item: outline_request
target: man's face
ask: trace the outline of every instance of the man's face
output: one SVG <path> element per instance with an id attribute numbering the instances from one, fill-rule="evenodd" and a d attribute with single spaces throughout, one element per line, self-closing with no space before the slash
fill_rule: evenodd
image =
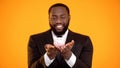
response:
<path id="1" fill-rule="evenodd" d="M 69 23 L 70 17 L 65 7 L 59 6 L 55 7 L 53 7 L 50 12 L 49 20 L 50 24 L 49 22 L 51 28 L 54 32 L 56 35 L 60 35 L 64 34 L 68 27 Z"/>

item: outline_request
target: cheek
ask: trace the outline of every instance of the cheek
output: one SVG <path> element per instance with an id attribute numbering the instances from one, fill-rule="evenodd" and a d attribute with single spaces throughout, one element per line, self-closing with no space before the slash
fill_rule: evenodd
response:
<path id="1" fill-rule="evenodd" d="M 51 25 L 49 26 L 55 27 L 55 23 L 53 22 L 48 23 Z"/>
<path id="2" fill-rule="evenodd" d="M 51 20 L 50 21 L 49 19 L 49 22 L 52 26 L 55 22 Z"/>
<path id="3" fill-rule="evenodd" d="M 49 23 L 53 25 L 57 22 L 53 20 L 52 20 L 48 21 L 51 22 Z"/>
<path id="4" fill-rule="evenodd" d="M 66 26 L 69 22 L 69 19 L 67 19 L 63 21 Z"/>

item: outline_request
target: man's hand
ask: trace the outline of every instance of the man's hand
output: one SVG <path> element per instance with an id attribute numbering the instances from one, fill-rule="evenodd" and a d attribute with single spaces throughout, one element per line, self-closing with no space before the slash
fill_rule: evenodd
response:
<path id="1" fill-rule="evenodd" d="M 54 46 L 50 44 L 46 44 L 45 47 L 46 51 L 48 56 L 51 60 L 55 58 L 58 52 L 58 49 Z"/>
<path id="2" fill-rule="evenodd" d="M 74 40 L 72 40 L 72 41 L 68 43 L 63 46 L 59 47 L 55 47 L 59 50 L 60 50 L 60 51 L 62 54 L 64 58 L 64 59 L 69 60 L 70 56 L 71 58 L 72 52 L 71 50 L 74 44 Z"/>

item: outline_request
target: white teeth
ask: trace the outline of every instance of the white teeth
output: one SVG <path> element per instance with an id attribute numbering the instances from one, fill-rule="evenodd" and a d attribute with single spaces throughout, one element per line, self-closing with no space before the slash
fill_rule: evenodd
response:
<path id="1" fill-rule="evenodd" d="M 58 25 L 55 27 L 59 28 L 62 28 L 62 25 Z"/>

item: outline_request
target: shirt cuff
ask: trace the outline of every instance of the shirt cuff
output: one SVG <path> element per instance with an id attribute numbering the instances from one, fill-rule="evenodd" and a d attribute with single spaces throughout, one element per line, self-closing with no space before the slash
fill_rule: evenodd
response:
<path id="1" fill-rule="evenodd" d="M 46 66 L 49 66 L 54 60 L 55 59 L 50 60 L 46 52 L 44 55 L 44 59 Z"/>
<path id="2" fill-rule="evenodd" d="M 66 60 L 65 58 L 66 63 L 72 68 L 74 65 L 76 61 L 76 57 L 72 52 L 72 55 L 69 60 Z"/>

